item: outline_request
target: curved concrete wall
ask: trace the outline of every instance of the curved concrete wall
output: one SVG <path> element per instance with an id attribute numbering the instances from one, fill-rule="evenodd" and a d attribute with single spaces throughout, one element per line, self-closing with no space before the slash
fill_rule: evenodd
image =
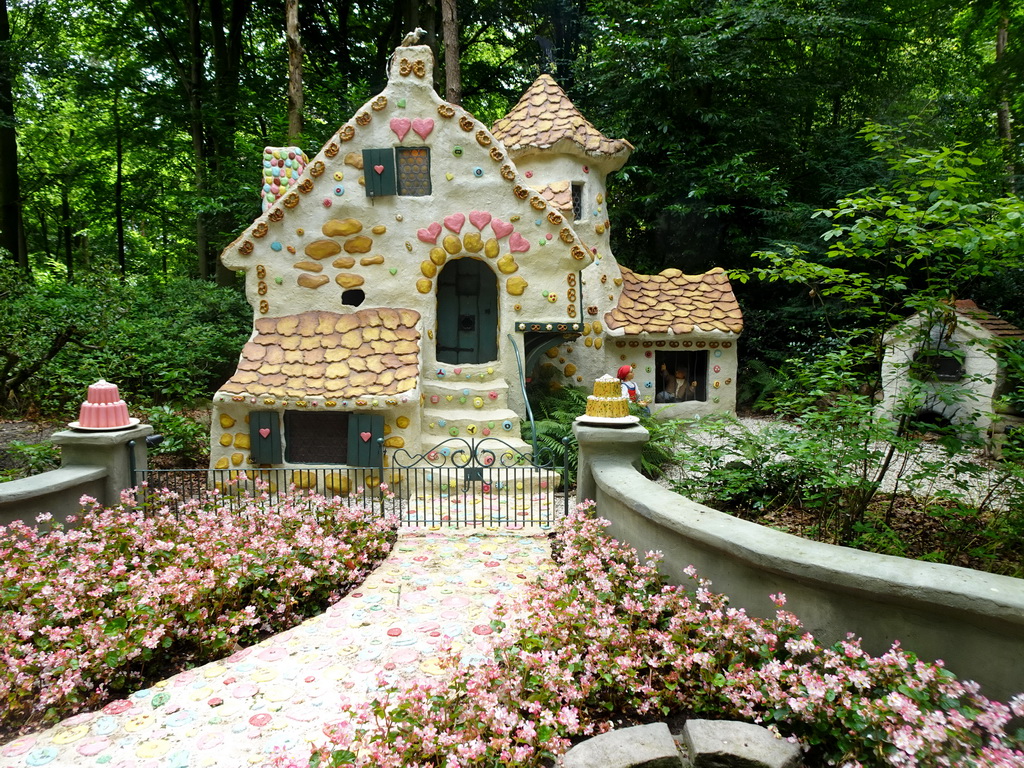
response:
<path id="1" fill-rule="evenodd" d="M 147 447 L 145 438 L 154 431 L 150 425 L 140 424 L 126 429 L 88 432 L 68 430 L 56 433 L 49 439 L 61 447 L 61 468 L 18 480 L 0 483 L 0 526 L 17 520 L 33 526 L 39 514 L 50 513 L 55 521 L 63 522 L 81 510 L 80 500 L 83 495 L 91 496 L 107 507 L 119 503 L 121 491 L 135 485 L 131 467 L 145 470 L 147 463 Z"/>
<path id="2" fill-rule="evenodd" d="M 701 577 L 712 580 L 714 590 L 729 595 L 732 604 L 758 616 L 770 616 L 776 610 L 768 595 L 785 592 L 790 609 L 820 642 L 829 644 L 851 633 L 862 638 L 869 653 L 881 654 L 895 642 L 927 661 L 941 660 L 960 678 L 977 680 L 989 696 L 1003 701 L 1024 689 L 1024 581 L 956 567 L 915 561 L 809 541 L 726 515 L 674 493 L 643 477 L 634 467 L 648 435 L 643 428 L 616 429 L 576 425 L 580 449 L 577 499 L 594 499 L 600 516 L 611 521 L 610 535 L 642 551 L 658 550 L 664 553 L 663 571 L 673 583 L 689 582 L 682 569 L 693 563 Z"/>

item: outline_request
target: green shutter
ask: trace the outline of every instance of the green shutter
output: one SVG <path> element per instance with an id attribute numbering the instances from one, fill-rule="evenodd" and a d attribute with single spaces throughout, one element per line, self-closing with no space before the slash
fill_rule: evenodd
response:
<path id="1" fill-rule="evenodd" d="M 384 418 L 382 414 L 352 413 L 349 420 L 349 439 L 348 462 L 350 466 L 373 467 L 381 467 L 382 451 L 381 445 L 378 441 L 383 435 Z"/>
<path id="2" fill-rule="evenodd" d="M 271 411 L 251 411 L 250 416 L 250 452 L 252 461 L 257 464 L 270 464 L 274 465 L 282 463 L 282 450 L 279 413 Z"/>
<path id="3" fill-rule="evenodd" d="M 390 149 L 363 149 L 363 171 L 366 194 L 371 197 L 390 195 L 395 195 L 397 190 L 394 151 Z"/>

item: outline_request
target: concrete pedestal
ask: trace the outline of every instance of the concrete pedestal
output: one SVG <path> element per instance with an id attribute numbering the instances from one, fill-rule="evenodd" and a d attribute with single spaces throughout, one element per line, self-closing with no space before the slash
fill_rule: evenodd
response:
<path id="1" fill-rule="evenodd" d="M 577 420 L 572 427 L 579 446 L 576 497 L 578 501 L 597 499 L 597 491 L 591 468 L 592 463 L 596 457 L 612 455 L 638 469 L 640 465 L 642 451 L 650 436 L 646 429 L 638 425 L 626 427 L 595 426 L 581 423 Z"/>
<path id="2" fill-rule="evenodd" d="M 105 472 L 102 495 L 99 501 L 106 506 L 115 506 L 119 501 L 121 491 L 136 484 L 131 472 L 133 460 L 135 469 L 145 469 L 147 465 L 147 450 L 145 438 L 154 432 L 153 427 L 145 423 L 121 430 L 105 431 L 90 431 L 68 430 L 55 433 L 50 440 L 61 447 L 62 468 L 77 467 L 90 467 L 103 468 Z"/>

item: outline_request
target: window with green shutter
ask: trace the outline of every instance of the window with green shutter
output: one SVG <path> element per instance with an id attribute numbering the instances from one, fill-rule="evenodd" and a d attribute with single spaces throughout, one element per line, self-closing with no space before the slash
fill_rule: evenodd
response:
<path id="1" fill-rule="evenodd" d="M 256 464 L 269 465 L 282 463 L 282 451 L 279 413 L 272 411 L 251 411 L 250 416 L 250 454 L 252 462 Z"/>
<path id="2" fill-rule="evenodd" d="M 367 195 L 371 197 L 395 195 L 397 190 L 394 150 L 389 149 L 364 149 L 362 153 L 365 190 Z"/>
<path id="3" fill-rule="evenodd" d="M 393 195 L 408 196 L 425 196 L 431 194 L 430 155 L 428 147 L 401 147 L 393 149 L 363 149 L 363 165 L 364 183 L 367 196 L 372 197 Z"/>
<path id="4" fill-rule="evenodd" d="M 288 410 L 284 416 L 286 458 L 289 463 L 326 464 L 343 465 L 348 464 L 348 434 L 350 413 L 344 412 L 333 412 Z"/>
<path id="5" fill-rule="evenodd" d="M 348 462 L 350 466 L 373 467 L 380 467 L 382 459 L 382 448 L 378 440 L 383 436 L 384 418 L 382 414 L 362 413 L 353 413 L 350 418 L 349 425 L 349 437 Z"/>

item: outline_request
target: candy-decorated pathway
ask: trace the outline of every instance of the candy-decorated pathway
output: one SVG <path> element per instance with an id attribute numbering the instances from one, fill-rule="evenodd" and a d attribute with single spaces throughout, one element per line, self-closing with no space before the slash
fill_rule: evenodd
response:
<path id="1" fill-rule="evenodd" d="M 394 550 L 366 582 L 320 616 L 222 660 L 177 675 L 96 712 L 77 715 L 52 728 L 16 740 L 0 748 L 0 768 L 47 766 L 54 768 L 240 768 L 262 766 L 283 749 L 293 759 L 308 757 L 310 743 L 324 744 L 323 724 L 337 720 L 344 705 L 372 699 L 379 673 L 389 681 L 437 678 L 441 673 L 438 648 L 450 638 L 466 663 L 479 662 L 488 656 L 493 608 L 499 600 L 506 602 L 550 564 L 550 545 L 544 530 L 467 530 L 423 531 L 402 529 Z"/>

